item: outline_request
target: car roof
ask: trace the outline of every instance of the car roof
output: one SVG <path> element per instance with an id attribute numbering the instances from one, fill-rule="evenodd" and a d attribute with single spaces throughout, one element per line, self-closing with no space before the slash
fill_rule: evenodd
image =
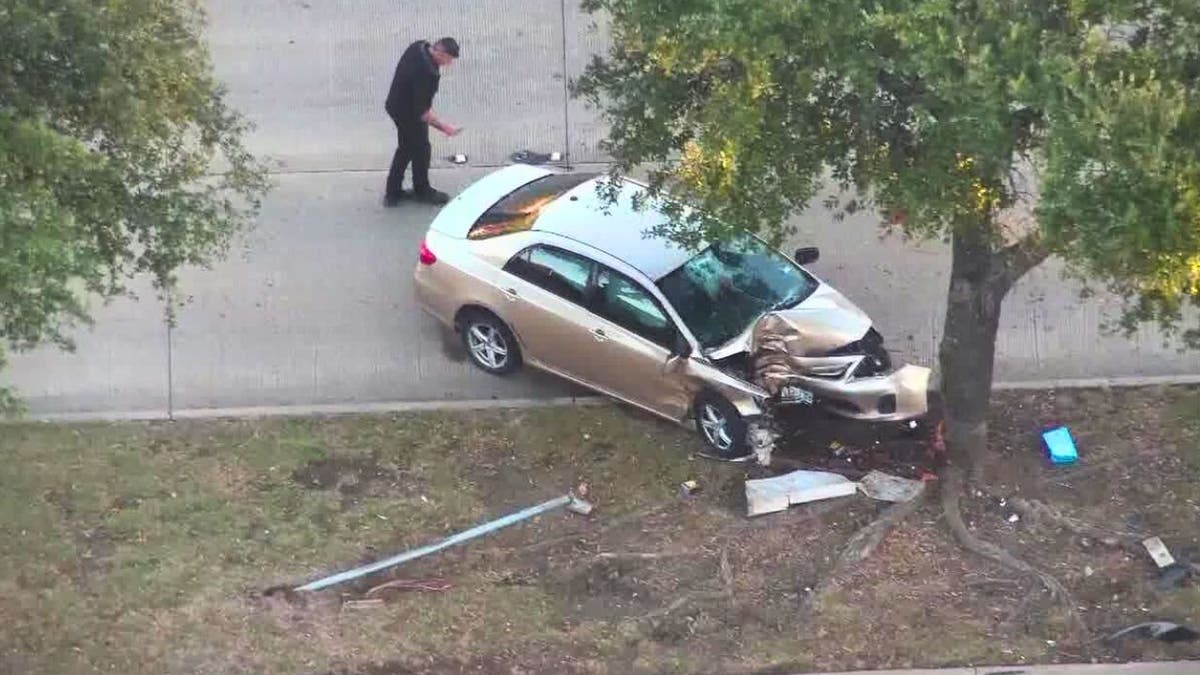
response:
<path id="1" fill-rule="evenodd" d="M 557 199 L 541 211 L 532 228 L 536 232 L 545 232 L 569 238 L 604 252 L 623 261 L 652 280 L 657 281 L 681 266 L 696 254 L 664 238 L 646 235 L 653 227 L 667 222 L 667 217 L 650 203 L 637 210 L 633 204 L 634 196 L 647 191 L 644 185 L 630 179 L 621 179 L 617 201 L 609 206 L 597 190 L 598 184 L 610 180 L 605 175 L 582 183 Z"/>

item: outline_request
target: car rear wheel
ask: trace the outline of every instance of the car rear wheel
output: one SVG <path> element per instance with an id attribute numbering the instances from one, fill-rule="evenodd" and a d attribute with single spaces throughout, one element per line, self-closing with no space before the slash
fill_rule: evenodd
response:
<path id="1" fill-rule="evenodd" d="M 481 311 L 473 311 L 464 316 L 460 323 L 460 332 L 464 346 L 473 363 L 481 369 L 492 374 L 501 375 L 510 373 L 518 369 L 521 364 L 521 354 L 517 341 L 508 327 L 497 316 Z"/>
<path id="2" fill-rule="evenodd" d="M 699 433 L 706 444 L 721 458 L 732 459 L 744 456 L 748 451 L 747 436 L 748 428 L 744 419 L 734 406 L 722 396 L 709 392 L 704 392 L 698 396 L 694 404 L 694 415 Z"/>

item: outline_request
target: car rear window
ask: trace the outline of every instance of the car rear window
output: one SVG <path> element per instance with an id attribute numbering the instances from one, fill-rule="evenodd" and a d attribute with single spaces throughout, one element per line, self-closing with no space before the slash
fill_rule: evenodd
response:
<path id="1" fill-rule="evenodd" d="M 556 199 L 577 186 L 596 177 L 598 173 L 563 173 L 547 175 L 523 186 L 510 193 L 482 214 L 468 231 L 467 238 L 475 240 L 531 229 L 535 220 L 544 208 Z"/>

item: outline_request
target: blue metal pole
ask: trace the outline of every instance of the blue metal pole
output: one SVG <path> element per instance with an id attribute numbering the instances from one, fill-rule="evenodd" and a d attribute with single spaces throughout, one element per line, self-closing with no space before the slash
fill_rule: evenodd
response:
<path id="1" fill-rule="evenodd" d="M 437 543 L 402 553 L 392 557 L 317 580 L 296 588 L 295 591 L 313 591 L 350 580 L 433 553 L 563 506 L 569 504 L 573 498 L 569 495 L 565 495 L 546 502 L 480 525 L 451 536 Z"/>

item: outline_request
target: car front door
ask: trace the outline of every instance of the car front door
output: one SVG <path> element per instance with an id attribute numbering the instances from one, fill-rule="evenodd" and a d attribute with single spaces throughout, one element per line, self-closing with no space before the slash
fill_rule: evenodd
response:
<path id="1" fill-rule="evenodd" d="M 628 276 L 599 264 L 589 305 L 595 315 L 595 324 L 590 331 L 589 351 L 594 357 L 590 362 L 588 375 L 597 385 L 628 401 L 673 419 L 682 419 L 689 411 L 692 395 L 681 369 L 670 369 L 667 365 L 678 331 L 658 300 L 640 284 Z"/>
<path id="2" fill-rule="evenodd" d="M 597 386 L 588 375 L 589 368 L 587 346 L 591 344 L 594 319 L 585 306 L 587 294 L 596 270 L 596 263 L 585 257 L 553 246 L 535 245 L 520 252 L 505 265 L 500 287 L 507 301 L 502 309 L 502 315 L 521 342 L 526 359 L 554 372 L 590 385 Z"/>

